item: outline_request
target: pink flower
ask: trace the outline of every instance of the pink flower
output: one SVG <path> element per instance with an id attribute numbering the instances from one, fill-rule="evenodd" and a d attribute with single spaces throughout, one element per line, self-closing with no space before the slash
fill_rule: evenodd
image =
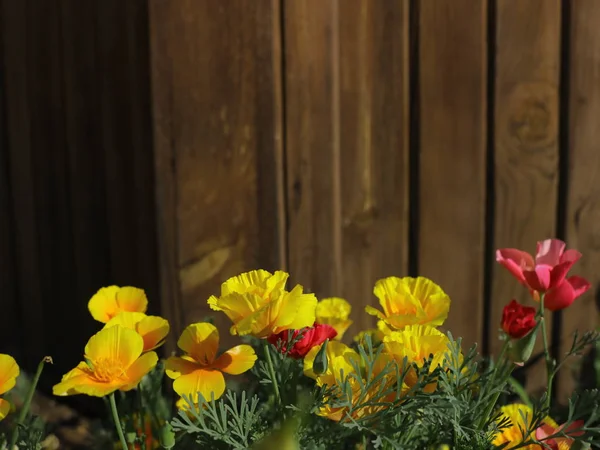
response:
<path id="1" fill-rule="evenodd" d="M 281 349 L 282 353 L 286 353 L 291 357 L 295 359 L 301 359 L 314 347 L 323 343 L 327 339 L 332 339 L 338 334 L 332 326 L 323 324 L 316 324 L 312 327 L 303 329 L 304 330 L 285 330 L 277 334 L 270 335 L 267 339 L 270 343 L 276 346 L 278 341 L 282 340 L 283 345 Z M 300 332 L 303 332 L 302 336 L 293 346 L 288 352 L 284 345 L 288 342 L 290 332 L 293 332 L 292 339 L 296 338 Z"/>
<path id="2" fill-rule="evenodd" d="M 565 250 L 566 245 L 563 241 L 556 239 L 548 239 L 537 243 L 537 253 L 535 259 L 528 253 L 517 249 L 510 248 L 496 250 L 496 260 L 505 267 L 523 284 L 533 291 L 545 292 L 562 284 L 570 268 L 581 258 L 581 253 L 575 250 Z"/>
<path id="3" fill-rule="evenodd" d="M 585 431 L 575 431 L 581 429 L 584 425 L 584 420 L 580 420 L 574 422 L 564 430 L 566 437 L 558 437 L 550 439 L 547 439 L 548 437 L 558 433 L 563 430 L 564 424 L 558 427 L 546 422 L 536 429 L 536 439 L 542 442 L 553 450 L 559 450 L 570 448 L 574 440 L 569 436 L 582 436 Z"/>
<path id="4" fill-rule="evenodd" d="M 546 292 L 544 299 L 544 307 L 552 311 L 557 311 L 565 308 L 571 305 L 574 301 L 577 298 L 590 289 L 591 285 L 587 280 L 582 277 L 576 276 L 571 276 L 571 277 L 564 279 L 559 285 L 552 288 Z"/>

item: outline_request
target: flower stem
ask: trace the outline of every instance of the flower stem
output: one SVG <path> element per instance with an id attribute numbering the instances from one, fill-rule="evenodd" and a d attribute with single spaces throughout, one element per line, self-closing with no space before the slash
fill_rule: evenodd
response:
<path id="1" fill-rule="evenodd" d="M 46 355 L 38 365 L 37 369 L 26 397 L 22 408 L 18 417 L 17 423 L 13 430 L 11 437 L 10 444 L 8 448 L 13 449 L 17 443 L 19 432 L 19 427 L 23 425 L 29 411 L 32 400 L 34 395 L 45 364 L 48 363 L 53 363 L 52 358 Z"/>
<path id="2" fill-rule="evenodd" d="M 270 376 L 273 386 L 275 397 L 276 403 L 278 406 L 281 402 L 280 393 L 278 383 L 276 377 L 272 360 L 269 347 L 270 344 L 265 340 L 263 343 L 264 351 L 267 361 Z"/>
<path id="3" fill-rule="evenodd" d="M 126 450 L 128 449 L 128 447 L 122 428 L 116 404 L 114 392 L 112 392 L 109 397 L 111 410 L 116 429 L 123 449 Z"/>
<path id="4" fill-rule="evenodd" d="M 550 353 L 547 334 L 545 317 L 544 315 L 545 311 L 544 304 L 544 296 L 543 292 L 540 296 L 540 323 L 542 330 L 542 334 L 544 349 L 544 353 L 546 365 L 547 381 L 547 394 L 544 405 L 549 411 L 551 399 L 552 387 L 554 374 L 552 360 Z"/>
<path id="5" fill-rule="evenodd" d="M 479 423 L 478 429 L 482 430 L 491 415 L 498 400 L 502 392 L 503 391 L 499 390 L 494 395 Z M 507 335 L 502 347 L 500 353 L 498 357 L 497 366 L 504 363 L 503 359 L 507 349 L 509 345 L 509 339 Z M 494 373 L 493 381 L 495 381 L 495 375 L 497 375 L 497 367 Z M 509 376 L 512 371 L 510 369 Z"/>

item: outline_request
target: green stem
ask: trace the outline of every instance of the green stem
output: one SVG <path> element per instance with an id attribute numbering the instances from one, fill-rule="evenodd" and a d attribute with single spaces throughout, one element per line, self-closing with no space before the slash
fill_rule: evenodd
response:
<path id="1" fill-rule="evenodd" d="M 481 430 L 483 429 L 493 411 L 495 406 L 502 391 L 498 390 L 494 395 L 478 425 L 478 429 Z M 503 358 L 509 345 L 509 339 L 507 335 L 506 338 L 502 346 L 501 351 L 498 357 L 498 361 L 495 370 L 494 375 L 497 374 L 498 368 L 502 364 L 504 363 Z M 495 382 L 495 376 L 494 377 Z"/>
<path id="2" fill-rule="evenodd" d="M 111 410 L 116 429 L 123 449 L 126 450 L 128 449 L 128 447 L 123 431 L 117 409 L 115 397 L 113 391 L 109 397 Z"/>
<path id="3" fill-rule="evenodd" d="M 143 397 L 142 386 L 142 382 L 138 386 L 137 397 L 138 395 L 138 411 L 140 424 L 141 450 L 146 450 L 146 434 L 145 411 Z"/>
<path id="4" fill-rule="evenodd" d="M 269 345 L 268 341 L 264 340 L 263 343 L 264 351 L 267 361 L 270 376 L 273 386 L 275 397 L 276 403 L 278 406 L 281 402 L 280 393 L 278 383 L 276 377 L 272 360 L 270 352 Z"/>
<path id="5" fill-rule="evenodd" d="M 42 360 L 38 365 L 38 366 L 31 385 L 27 394 L 25 401 L 18 417 L 17 423 L 14 428 L 12 433 L 10 442 L 9 449 L 13 449 L 17 442 L 19 434 L 19 427 L 23 425 L 29 411 L 32 400 L 34 395 L 45 364 L 53 362 L 51 357 L 46 356 Z"/>
<path id="6" fill-rule="evenodd" d="M 544 405 L 549 411 L 550 407 L 553 379 L 554 375 L 553 370 L 552 358 L 550 354 L 547 335 L 546 325 L 544 313 L 545 313 L 544 304 L 544 294 L 540 294 L 540 325 L 542 329 L 542 334 L 544 349 L 544 353 L 546 365 L 547 381 L 547 396 Z"/>

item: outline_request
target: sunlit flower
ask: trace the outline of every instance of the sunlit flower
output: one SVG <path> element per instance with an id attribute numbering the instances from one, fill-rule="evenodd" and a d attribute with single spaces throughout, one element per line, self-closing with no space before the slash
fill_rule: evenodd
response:
<path id="1" fill-rule="evenodd" d="M 436 326 L 442 325 L 447 317 L 450 306 L 450 298 L 439 286 L 429 279 L 422 277 L 413 278 L 409 277 L 400 278 L 396 277 L 390 277 L 377 281 L 373 292 L 379 299 L 383 312 L 369 306 L 365 309 L 368 314 L 374 315 L 385 322 L 391 327 L 399 330 L 408 325 L 418 324 Z"/>
<path id="2" fill-rule="evenodd" d="M 285 289 L 285 284 L 289 275 L 279 270 L 273 274 L 263 270 L 258 270 L 245 273 L 231 278 L 222 284 L 220 297 L 211 296 L 208 301 L 209 306 L 214 310 L 224 312 L 234 324 L 229 331 L 235 335 L 251 335 L 258 338 L 264 338 L 288 329 L 300 329 L 312 326 L 315 321 L 315 311 L 317 300 L 313 294 L 304 294 L 302 286 L 297 285 L 289 293 Z"/>
<path id="3" fill-rule="evenodd" d="M 90 338 L 85 348 L 85 362 L 81 362 L 78 366 L 64 375 L 60 383 L 54 386 L 53 393 L 59 396 L 81 394 L 100 397 L 108 395 L 117 390 L 128 391 L 136 387 L 143 377 L 154 368 L 159 358 L 155 352 L 143 353 L 144 347 L 144 340 L 137 332 L 119 325 L 103 329 Z"/>
<path id="4" fill-rule="evenodd" d="M 393 330 L 382 320 L 377 321 L 377 328 L 365 330 L 358 333 L 353 339 L 357 344 L 360 344 L 366 347 L 366 336 L 370 336 L 372 347 L 375 348 L 382 343 L 385 336 L 390 334 Z"/>
<path id="5" fill-rule="evenodd" d="M 148 316 L 143 313 L 137 312 L 121 312 L 106 323 L 104 328 L 108 328 L 117 325 L 134 330 L 143 338 L 144 344 L 144 352 L 150 351 L 162 345 L 169 331 L 169 324 L 167 320 L 158 316 Z"/>
<path id="6" fill-rule="evenodd" d="M 9 391 L 15 386 L 16 380 L 20 373 L 20 369 L 15 360 L 12 356 L 5 354 L 0 354 L 0 395 L 2 395 Z M 10 403 L 0 397 L 0 420 L 4 419 L 10 411 Z"/>
<path id="7" fill-rule="evenodd" d="M 351 311 L 351 306 L 345 299 L 334 297 L 330 298 L 326 298 L 319 301 L 316 307 L 316 323 L 333 326 L 337 333 L 336 340 L 341 340 L 348 327 L 354 322 L 349 319 Z"/>
<path id="8" fill-rule="evenodd" d="M 122 311 L 146 313 L 148 302 L 145 292 L 141 289 L 128 286 L 124 287 L 112 286 L 108 286 L 100 289 L 90 300 L 88 304 L 88 308 L 94 319 L 102 323 L 106 323 Z"/>
<path id="9" fill-rule="evenodd" d="M 384 337 L 384 345 L 387 353 L 395 359 L 397 363 L 401 366 L 405 357 L 410 365 L 413 363 L 419 368 L 423 367 L 425 361 L 432 355 L 431 365 L 429 371 L 431 373 L 438 367 L 443 366 L 446 356 L 449 351 L 449 340 L 446 335 L 432 326 L 416 325 L 406 326 L 402 331 L 395 331 Z M 410 388 L 416 385 L 418 380 L 418 373 L 412 367 L 407 373 L 404 379 L 404 383 Z M 430 383 L 425 390 L 432 391 L 436 388 L 436 383 Z"/>
<path id="10" fill-rule="evenodd" d="M 552 450 L 566 450 L 571 448 L 571 445 L 576 441 L 571 437 L 576 436 L 581 436 L 585 433 L 581 429 L 585 423 L 583 420 L 579 420 L 572 423 L 566 428 L 564 424 L 559 426 L 555 421 L 548 417 L 541 426 L 537 428 L 535 433 L 536 439 L 542 442 Z M 561 432 L 562 432 L 566 435 L 549 439 L 549 437 Z"/>
<path id="11" fill-rule="evenodd" d="M 217 328 L 209 323 L 197 323 L 188 326 L 183 332 L 178 341 L 178 347 L 186 353 L 181 357 L 170 357 L 165 364 L 166 373 L 170 378 L 174 379 L 173 388 L 177 394 L 192 396 L 195 403 L 199 393 L 207 401 L 211 401 L 211 395 L 215 400 L 221 397 L 225 390 L 225 381 L 223 373 L 238 375 L 252 368 L 257 358 L 255 353 L 250 345 L 239 345 L 230 349 L 217 357 L 219 342 L 219 334 Z"/>
<path id="12" fill-rule="evenodd" d="M 498 420 L 500 422 L 508 418 L 509 422 L 509 426 L 500 430 L 494 438 L 492 445 L 499 446 L 508 442 L 508 446 L 502 447 L 507 449 L 515 447 L 519 445 L 532 436 L 533 432 L 525 437 L 522 432 L 525 431 L 531 426 L 531 421 L 533 416 L 533 412 L 531 408 L 524 404 L 511 404 L 501 407 L 501 415 Z M 542 450 L 541 446 L 536 444 L 532 444 L 524 447 L 518 447 L 530 450 Z"/>
<path id="13" fill-rule="evenodd" d="M 276 347 L 281 340 L 281 352 L 286 354 L 293 358 L 298 359 L 303 358 L 312 348 L 321 344 L 328 339 L 333 340 L 336 336 L 336 331 L 332 326 L 323 324 L 316 324 L 312 327 L 301 330 L 285 330 L 278 334 L 271 335 L 266 339 Z M 291 349 L 286 349 L 286 344 L 290 340 L 296 340 Z M 302 333 L 300 340 L 297 336 Z"/>
<path id="14" fill-rule="evenodd" d="M 334 341 L 328 343 L 326 350 L 327 368 L 325 372 L 320 374 L 315 373 L 314 369 L 315 359 L 321 347 L 314 347 L 307 355 L 304 360 L 304 374 L 316 380 L 317 385 L 333 387 L 332 395 L 336 401 L 341 398 L 349 400 L 352 405 L 352 410 L 345 406 L 337 407 L 330 403 L 320 408 L 318 415 L 322 416 L 334 421 L 343 421 L 350 420 L 348 416 L 355 420 L 372 414 L 389 406 L 389 402 L 395 397 L 395 393 L 391 393 L 382 398 L 380 393 L 389 391 L 396 379 L 396 371 L 380 376 L 384 369 L 392 362 L 388 355 L 380 353 L 373 365 L 373 371 L 370 382 L 376 378 L 380 381 L 371 383 L 368 391 L 362 390 L 370 381 L 365 379 L 365 363 L 357 352 L 340 342 Z M 341 387 L 345 381 L 350 388 L 350 392 L 346 391 Z M 351 399 L 346 396 L 351 395 Z"/>

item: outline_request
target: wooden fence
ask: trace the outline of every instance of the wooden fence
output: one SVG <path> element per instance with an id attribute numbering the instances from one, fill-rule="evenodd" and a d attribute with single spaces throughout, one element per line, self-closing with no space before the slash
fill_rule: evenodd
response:
<path id="1" fill-rule="evenodd" d="M 20 3 L 3 0 L 4 97 L 8 153 L 9 183 L 0 184 L 0 206 L 10 212 L 0 234 L 13 250 L 0 258 L 15 284 L 22 320 L 40 320 L 23 313 L 61 300 L 51 323 L 61 323 L 60 311 L 76 304 L 80 320 L 91 291 L 108 282 L 139 284 L 153 290 L 155 262 L 160 276 L 160 308 L 177 329 L 208 314 L 206 300 L 227 277 L 252 268 L 288 269 L 293 281 L 322 296 L 341 295 L 353 303 L 354 332 L 373 323 L 362 308 L 376 302 L 371 290 L 378 277 L 424 274 L 442 285 L 454 301 L 446 327 L 489 353 L 498 349 L 497 333 L 502 307 L 512 298 L 526 299 L 525 291 L 494 261 L 494 248 L 510 246 L 534 251 L 536 241 L 556 235 L 585 254 L 575 270 L 593 281 L 594 289 L 552 320 L 552 339 L 557 352 L 564 352 L 572 331 L 596 326 L 595 294 L 600 260 L 600 185 L 594 178 L 600 170 L 597 118 L 600 112 L 600 4 L 595 0 L 169 0 L 96 2 L 101 16 L 77 2 L 55 2 L 60 13 L 32 0 Z M 20 29 L 11 18 L 34 14 L 26 45 L 18 40 Z M 531 367 L 528 388 L 536 389 L 541 368 Z M 41 162 L 47 144 L 60 153 L 51 162 Z M 34 219 L 47 213 L 57 218 L 50 228 Z M 559 379 L 563 395 L 574 384 L 566 373 Z M 104 255 L 101 272 L 93 271 L 97 251 Z M 74 277 L 81 287 L 62 296 Z M 23 92 L 30 98 L 27 109 L 18 98 Z M 72 198 L 66 203 L 55 200 L 69 191 Z M 75 160 L 86 169 L 82 172 L 72 169 Z M 76 200 L 88 215 L 77 215 Z M 58 116 L 49 105 L 60 104 Z M 67 169 L 68 186 L 60 175 Z"/>

